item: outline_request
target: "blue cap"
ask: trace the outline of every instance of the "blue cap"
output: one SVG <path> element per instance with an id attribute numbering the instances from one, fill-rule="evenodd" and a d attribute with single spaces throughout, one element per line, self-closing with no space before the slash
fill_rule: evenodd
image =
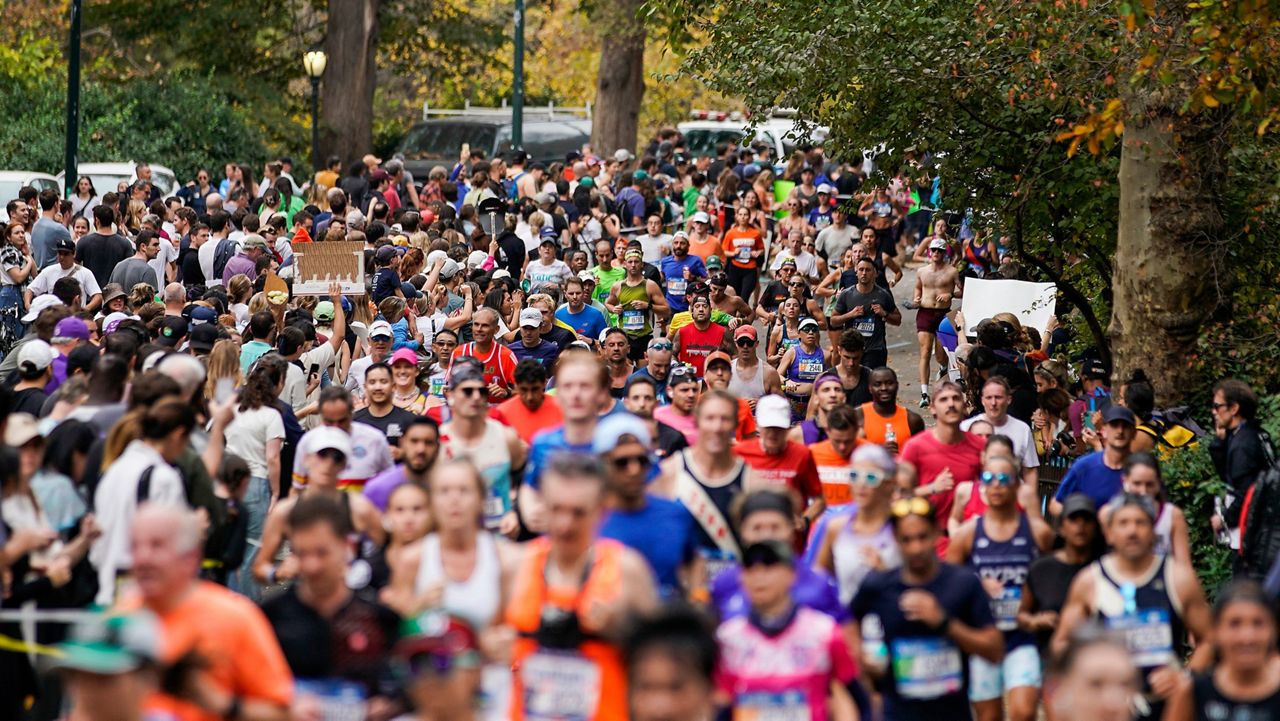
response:
<path id="1" fill-rule="evenodd" d="M 353 311 L 354 307 L 351 301 L 347 297 L 343 296 L 341 299 L 341 306 L 345 314 L 349 314 Z"/>
<path id="2" fill-rule="evenodd" d="M 603 454 L 609 452 L 617 446 L 620 438 L 624 436 L 632 436 L 646 448 L 650 448 L 652 441 L 651 434 L 646 423 L 640 418 L 630 413 L 623 412 L 609 414 L 599 422 L 594 432 L 592 442 L 593 454 Z"/>
<path id="3" fill-rule="evenodd" d="M 217 314 L 214 309 L 204 306 L 198 306 L 192 309 L 190 320 L 191 325 L 198 325 L 208 323 L 215 323 L 217 320 Z"/>

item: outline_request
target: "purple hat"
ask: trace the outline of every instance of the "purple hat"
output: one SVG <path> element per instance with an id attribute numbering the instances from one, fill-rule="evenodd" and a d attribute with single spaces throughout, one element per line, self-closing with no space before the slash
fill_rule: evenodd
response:
<path id="1" fill-rule="evenodd" d="M 57 323 L 53 336 L 55 341 L 78 340 L 89 340 L 91 336 L 87 324 L 82 319 L 72 316 L 63 319 Z"/>

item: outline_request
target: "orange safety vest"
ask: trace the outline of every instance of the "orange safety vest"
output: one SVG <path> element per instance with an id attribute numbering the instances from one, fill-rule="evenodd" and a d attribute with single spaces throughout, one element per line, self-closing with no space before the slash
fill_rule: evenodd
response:
<path id="1" fill-rule="evenodd" d="M 543 649 L 533 636 L 540 626 L 544 605 L 576 612 L 580 620 L 586 617 L 586 609 L 596 602 L 611 603 L 617 599 L 622 583 L 621 558 L 625 547 L 616 541 L 601 539 L 593 543 L 591 567 L 581 588 L 548 587 L 545 573 L 550 547 L 549 539 L 542 537 L 529 542 L 529 550 L 516 576 L 505 620 L 518 634 L 514 649 L 510 720 L 515 721 L 552 721 L 563 718 L 575 718 L 585 704 L 587 721 L 626 721 L 628 716 L 625 673 L 620 650 L 584 629 L 588 638 L 575 650 Z M 550 701 L 553 708 L 544 707 Z"/>
<path id="2" fill-rule="evenodd" d="M 896 437 L 896 443 L 900 449 L 911 435 L 907 409 L 897 404 L 895 412 L 892 416 L 886 417 L 882 416 L 875 410 L 873 402 L 868 402 L 861 405 L 864 433 L 866 439 L 874 444 L 885 445 L 887 428 L 892 428 Z"/>

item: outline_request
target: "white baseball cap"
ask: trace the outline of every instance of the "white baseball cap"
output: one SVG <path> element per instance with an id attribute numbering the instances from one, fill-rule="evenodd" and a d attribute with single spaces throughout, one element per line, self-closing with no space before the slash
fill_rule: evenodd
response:
<path id="1" fill-rule="evenodd" d="M 791 408 L 790 403 L 785 397 L 775 394 L 761 396 L 756 405 L 757 426 L 763 428 L 791 428 Z"/>
<path id="2" fill-rule="evenodd" d="M 479 268 L 486 262 L 489 256 L 485 251 L 479 250 L 473 250 L 468 256 L 466 260 L 466 264 L 469 269 Z"/>
<path id="3" fill-rule="evenodd" d="M 317 453 L 322 450 L 336 450 L 343 453 L 344 457 L 349 458 L 353 455 L 350 436 L 344 431 L 338 428 L 327 426 L 320 426 L 308 432 L 306 440 L 309 453 Z"/>
<path id="4" fill-rule="evenodd" d="M 369 328 L 368 337 L 371 338 L 381 336 L 394 337 L 391 324 L 384 320 L 380 320 L 372 323 Z"/>
<path id="5" fill-rule="evenodd" d="M 49 308 L 62 305 L 62 301 L 56 296 L 52 294 L 44 294 L 34 298 L 27 314 L 21 318 L 21 322 L 26 323 L 31 323 L 35 321 L 41 312 Z"/>
<path id="6" fill-rule="evenodd" d="M 17 358 L 19 371 L 42 371 L 50 366 L 57 354 L 47 342 L 37 338 L 29 341 L 20 347 Z"/>
<path id="7" fill-rule="evenodd" d="M 816 193 L 825 193 L 830 195 L 834 193 L 834 188 L 830 184 L 824 183 L 817 186 Z"/>
<path id="8" fill-rule="evenodd" d="M 707 213 L 702 211 L 698 211 L 693 214 L 691 220 L 696 223 L 705 223 L 709 224 L 711 221 L 710 217 Z"/>
<path id="9" fill-rule="evenodd" d="M 540 327 L 543 322 L 543 317 L 541 311 L 535 308 L 526 308 L 520 312 L 519 321 L 519 327 Z"/>

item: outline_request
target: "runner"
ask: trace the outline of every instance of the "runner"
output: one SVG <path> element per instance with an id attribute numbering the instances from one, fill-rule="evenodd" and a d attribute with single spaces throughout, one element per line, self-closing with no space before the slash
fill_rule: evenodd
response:
<path id="1" fill-rule="evenodd" d="M 711 352 L 731 349 L 729 342 L 729 333 L 725 326 L 711 322 L 711 304 L 709 298 L 703 294 L 691 297 L 690 305 L 693 322 L 680 328 L 673 337 L 676 358 L 682 363 L 692 366 L 699 377 L 704 375 L 706 358 Z"/>
<path id="2" fill-rule="evenodd" d="M 712 630 L 704 617 L 693 610 L 667 607 L 653 615 L 638 621 L 627 637 L 624 648 L 629 696 L 629 716 L 632 721 L 706 721 L 714 716 L 713 700 L 714 678 L 718 664 L 718 649 Z"/>
<path id="3" fill-rule="evenodd" d="M 848 606 L 869 573 L 899 568 L 902 562 L 893 536 L 889 510 L 895 490 L 894 477 L 896 465 L 885 449 L 874 446 L 863 446 L 854 451 L 849 477 L 854 508 L 851 512 L 830 517 L 823 532 L 814 560 L 814 566 L 835 577 L 839 585 L 841 603 Z"/>
<path id="4" fill-rule="evenodd" d="M 658 264 L 665 280 L 665 295 L 667 304 L 673 313 L 687 310 L 689 306 L 688 289 L 696 278 L 706 279 L 708 274 L 702 258 L 689 254 L 690 244 L 688 235 L 683 231 L 677 231 L 671 239 L 671 253 L 661 258 Z"/>
<path id="5" fill-rule="evenodd" d="M 945 529 L 954 501 L 955 489 L 958 484 L 977 480 L 981 469 L 982 440 L 959 429 L 963 415 L 964 399 L 959 387 L 950 381 L 939 381 L 934 387 L 930 408 L 937 423 L 935 427 L 913 436 L 903 446 L 899 459 L 910 464 L 916 471 L 918 484 L 914 492 L 917 497 L 925 497 L 939 514 L 937 522 L 940 529 Z M 939 533 L 939 553 L 945 553 L 948 537 Z"/>
<path id="6" fill-rule="evenodd" d="M 871 368 L 863 362 L 864 343 L 861 334 L 842 334 L 836 347 L 838 354 L 838 362 L 835 369 L 841 380 L 845 393 L 845 402 L 855 408 L 871 400 L 870 386 Z"/>
<path id="7" fill-rule="evenodd" d="M 1073 635 L 1064 652 L 1053 657 L 1058 661 L 1050 668 L 1051 676 L 1046 695 L 1046 710 L 1055 719 L 1087 719 L 1099 721 L 1133 721 L 1133 700 L 1139 689 L 1139 681 L 1127 647 L 1121 639 L 1096 627 L 1087 627 Z"/>
<path id="8" fill-rule="evenodd" d="M 1058 654 L 1065 650 L 1070 635 L 1087 619 L 1096 618 L 1123 637 L 1141 677 L 1143 695 L 1139 697 L 1137 718 L 1161 718 L 1165 702 L 1176 689 L 1181 677 L 1180 664 L 1188 633 L 1198 642 L 1186 665 L 1192 671 L 1204 671 L 1211 663 L 1213 651 L 1210 611 L 1196 576 L 1183 566 L 1154 553 L 1155 509 L 1149 498 L 1124 493 L 1114 500 L 1106 532 L 1115 549 L 1075 577 L 1051 645 Z"/>
<path id="9" fill-rule="evenodd" d="M 734 225 L 724 233 L 722 243 L 725 254 L 729 261 L 727 272 L 727 279 L 739 297 L 750 303 L 758 286 L 758 270 L 764 247 L 761 231 L 752 225 L 752 211 L 744 206 L 739 206 L 734 213 Z"/>
<path id="10" fill-rule="evenodd" d="M 636 362 L 640 361 L 654 334 L 654 313 L 665 316 L 670 312 L 659 285 L 643 276 L 644 263 L 642 253 L 628 250 L 625 257 L 626 276 L 611 288 L 605 302 L 608 311 L 619 318 L 619 326 L 628 336 L 630 343 L 630 359 Z"/>
<path id="11" fill-rule="evenodd" d="M 901 324 L 901 314 L 890 292 L 876 284 L 876 268 L 872 259 L 864 257 L 855 264 L 856 284 L 838 295 L 830 322 L 834 328 L 846 328 L 862 336 L 864 344 L 863 360 L 871 369 L 887 365 L 888 354 L 885 336 L 886 324 L 897 326 Z"/>
<path id="12" fill-rule="evenodd" d="M 480 308 L 473 315 L 471 326 L 473 341 L 459 345 L 450 354 L 451 367 L 459 358 L 470 357 L 477 359 L 482 367 L 489 403 L 496 405 L 513 395 L 515 383 L 514 370 L 518 360 L 510 349 L 495 339 L 501 319 L 498 313 L 488 308 Z"/>
<path id="13" fill-rule="evenodd" d="M 781 381 L 775 369 L 760 362 L 758 343 L 758 335 L 755 327 L 749 324 L 742 324 L 734 332 L 734 342 L 737 352 L 734 358 L 732 368 L 732 379 L 729 386 L 729 391 L 755 405 L 764 394 L 781 394 Z"/>
<path id="14" fill-rule="evenodd" d="M 696 415 L 696 409 L 701 388 L 697 372 L 690 365 L 677 365 L 672 370 L 667 380 L 667 392 L 670 398 L 670 403 L 656 408 L 653 412 L 654 419 L 682 433 L 689 447 L 695 445 L 699 436 L 699 430 Z"/>
<path id="15" fill-rule="evenodd" d="M 869 573 L 851 602 L 852 614 L 867 632 L 855 630 L 862 650 L 861 664 L 870 676 L 882 680 L 883 716 L 888 721 L 930 721 L 970 717 L 966 658 L 976 655 L 995 665 L 1004 657 L 1004 641 L 991 613 L 990 598 L 973 571 L 938 561 L 937 550 L 939 543 L 938 511 L 922 497 L 895 500 L 890 509 L 890 521 L 903 563 L 902 568 Z"/>
<path id="16" fill-rule="evenodd" d="M 859 425 L 854 410 L 846 405 L 838 405 L 829 412 L 827 419 L 827 440 L 816 443 L 810 447 L 817 470 L 827 511 L 836 511 L 852 501 L 852 494 L 849 484 L 849 473 L 851 469 L 851 458 L 856 448 L 864 443 L 858 436 Z"/>
<path id="17" fill-rule="evenodd" d="M 514 651 L 510 718 L 514 721 L 539 718 L 574 718 L 601 721 L 626 721 L 627 683 L 618 646 L 607 639 L 618 637 L 630 612 L 647 612 L 657 604 L 649 566 L 639 554 L 614 541 L 598 538 L 595 531 L 604 517 L 606 488 L 603 473 L 594 458 L 564 454 L 551 458 L 542 477 L 548 535 L 530 542 L 515 579 L 505 621 L 518 633 Z"/>
<path id="18" fill-rule="evenodd" d="M 867 441 L 884 446 L 891 454 L 897 455 L 901 447 L 911 437 L 924 431 L 925 425 L 922 416 L 897 403 L 900 388 L 896 371 L 887 367 L 878 367 L 871 372 L 870 389 L 872 400 L 858 407 L 859 424 Z"/>
<path id="19" fill-rule="evenodd" d="M 1059 532 L 1063 540 L 1063 547 L 1034 561 L 1029 569 L 1018 615 L 1019 628 L 1035 635 L 1037 648 L 1043 661 L 1050 659 L 1049 643 L 1067 598 L 1071 582 L 1080 571 L 1098 559 L 1105 549 L 1093 501 L 1081 493 L 1067 498 L 1061 518 Z"/>
<path id="20" fill-rule="evenodd" d="M 793 423 L 806 417 L 809 400 L 814 388 L 814 382 L 831 364 L 827 351 L 819 346 L 819 323 L 811 318 L 805 318 L 799 322 L 800 343 L 783 353 L 779 365 L 780 372 L 784 377 L 783 388 L 786 395 L 792 404 Z"/>
<path id="21" fill-rule="evenodd" d="M 834 372 L 828 371 L 817 378 L 814 383 L 814 401 L 809 406 L 809 418 L 792 428 L 788 436 L 790 440 L 807 446 L 827 439 L 827 416 L 834 408 L 845 405 L 846 397 L 840 377 Z"/>
<path id="22" fill-rule="evenodd" d="M 762 483 L 772 487 L 785 487 L 798 508 L 804 509 L 800 520 L 806 528 L 823 513 L 825 505 L 816 467 L 811 451 L 803 444 L 789 440 L 790 406 L 779 394 L 761 397 L 756 406 L 756 422 L 760 436 L 739 441 L 733 448 L 734 453 L 745 461 Z"/>
<path id="23" fill-rule="evenodd" d="M 921 408 L 929 408 L 930 359 L 936 354 L 941 367 L 946 368 L 946 358 L 937 338 L 938 326 L 950 311 L 952 299 L 961 296 L 956 269 L 946 262 L 946 243 L 939 238 L 930 242 L 929 265 L 918 270 L 913 295 L 913 304 L 917 309 L 916 326 L 919 349 L 919 375 L 922 397 L 920 403 Z"/>
<path id="24" fill-rule="evenodd" d="M 1156 509 L 1154 554 L 1167 557 L 1191 568 L 1191 556 L 1188 527 L 1184 512 L 1168 500 L 1158 460 L 1150 454 L 1141 452 L 1132 454 L 1125 460 L 1121 475 L 1123 492 L 1149 498 Z M 1100 522 L 1104 527 L 1108 525 L 1109 507 L 1105 506 L 1100 511 Z"/>
<path id="25" fill-rule="evenodd" d="M 717 349 L 707 356 L 704 377 L 705 386 L 709 390 L 721 390 L 731 394 L 732 368 L 732 360 L 729 355 Z M 737 398 L 738 406 L 737 425 L 735 433 L 735 438 L 740 441 L 757 435 L 757 427 L 751 403 L 747 398 Z"/>
<path id="26" fill-rule="evenodd" d="M 963 524 L 953 536 L 947 552 L 947 561 L 959 565 L 967 564 L 977 573 L 990 597 L 993 617 L 1004 638 L 1005 654 L 1001 664 L 994 664 L 977 657 L 969 659 L 969 690 L 979 721 L 999 721 L 1004 715 L 1006 692 L 1008 718 L 1012 721 L 1029 721 L 1035 717 L 1041 683 L 1039 655 L 1032 636 L 1018 627 L 1017 616 L 1029 567 L 1039 554 L 1050 549 L 1054 533 L 1043 520 L 1018 510 L 1016 489 L 1020 481 L 1017 460 L 995 455 L 987 459 L 980 478 L 988 506 L 982 514 Z"/>

